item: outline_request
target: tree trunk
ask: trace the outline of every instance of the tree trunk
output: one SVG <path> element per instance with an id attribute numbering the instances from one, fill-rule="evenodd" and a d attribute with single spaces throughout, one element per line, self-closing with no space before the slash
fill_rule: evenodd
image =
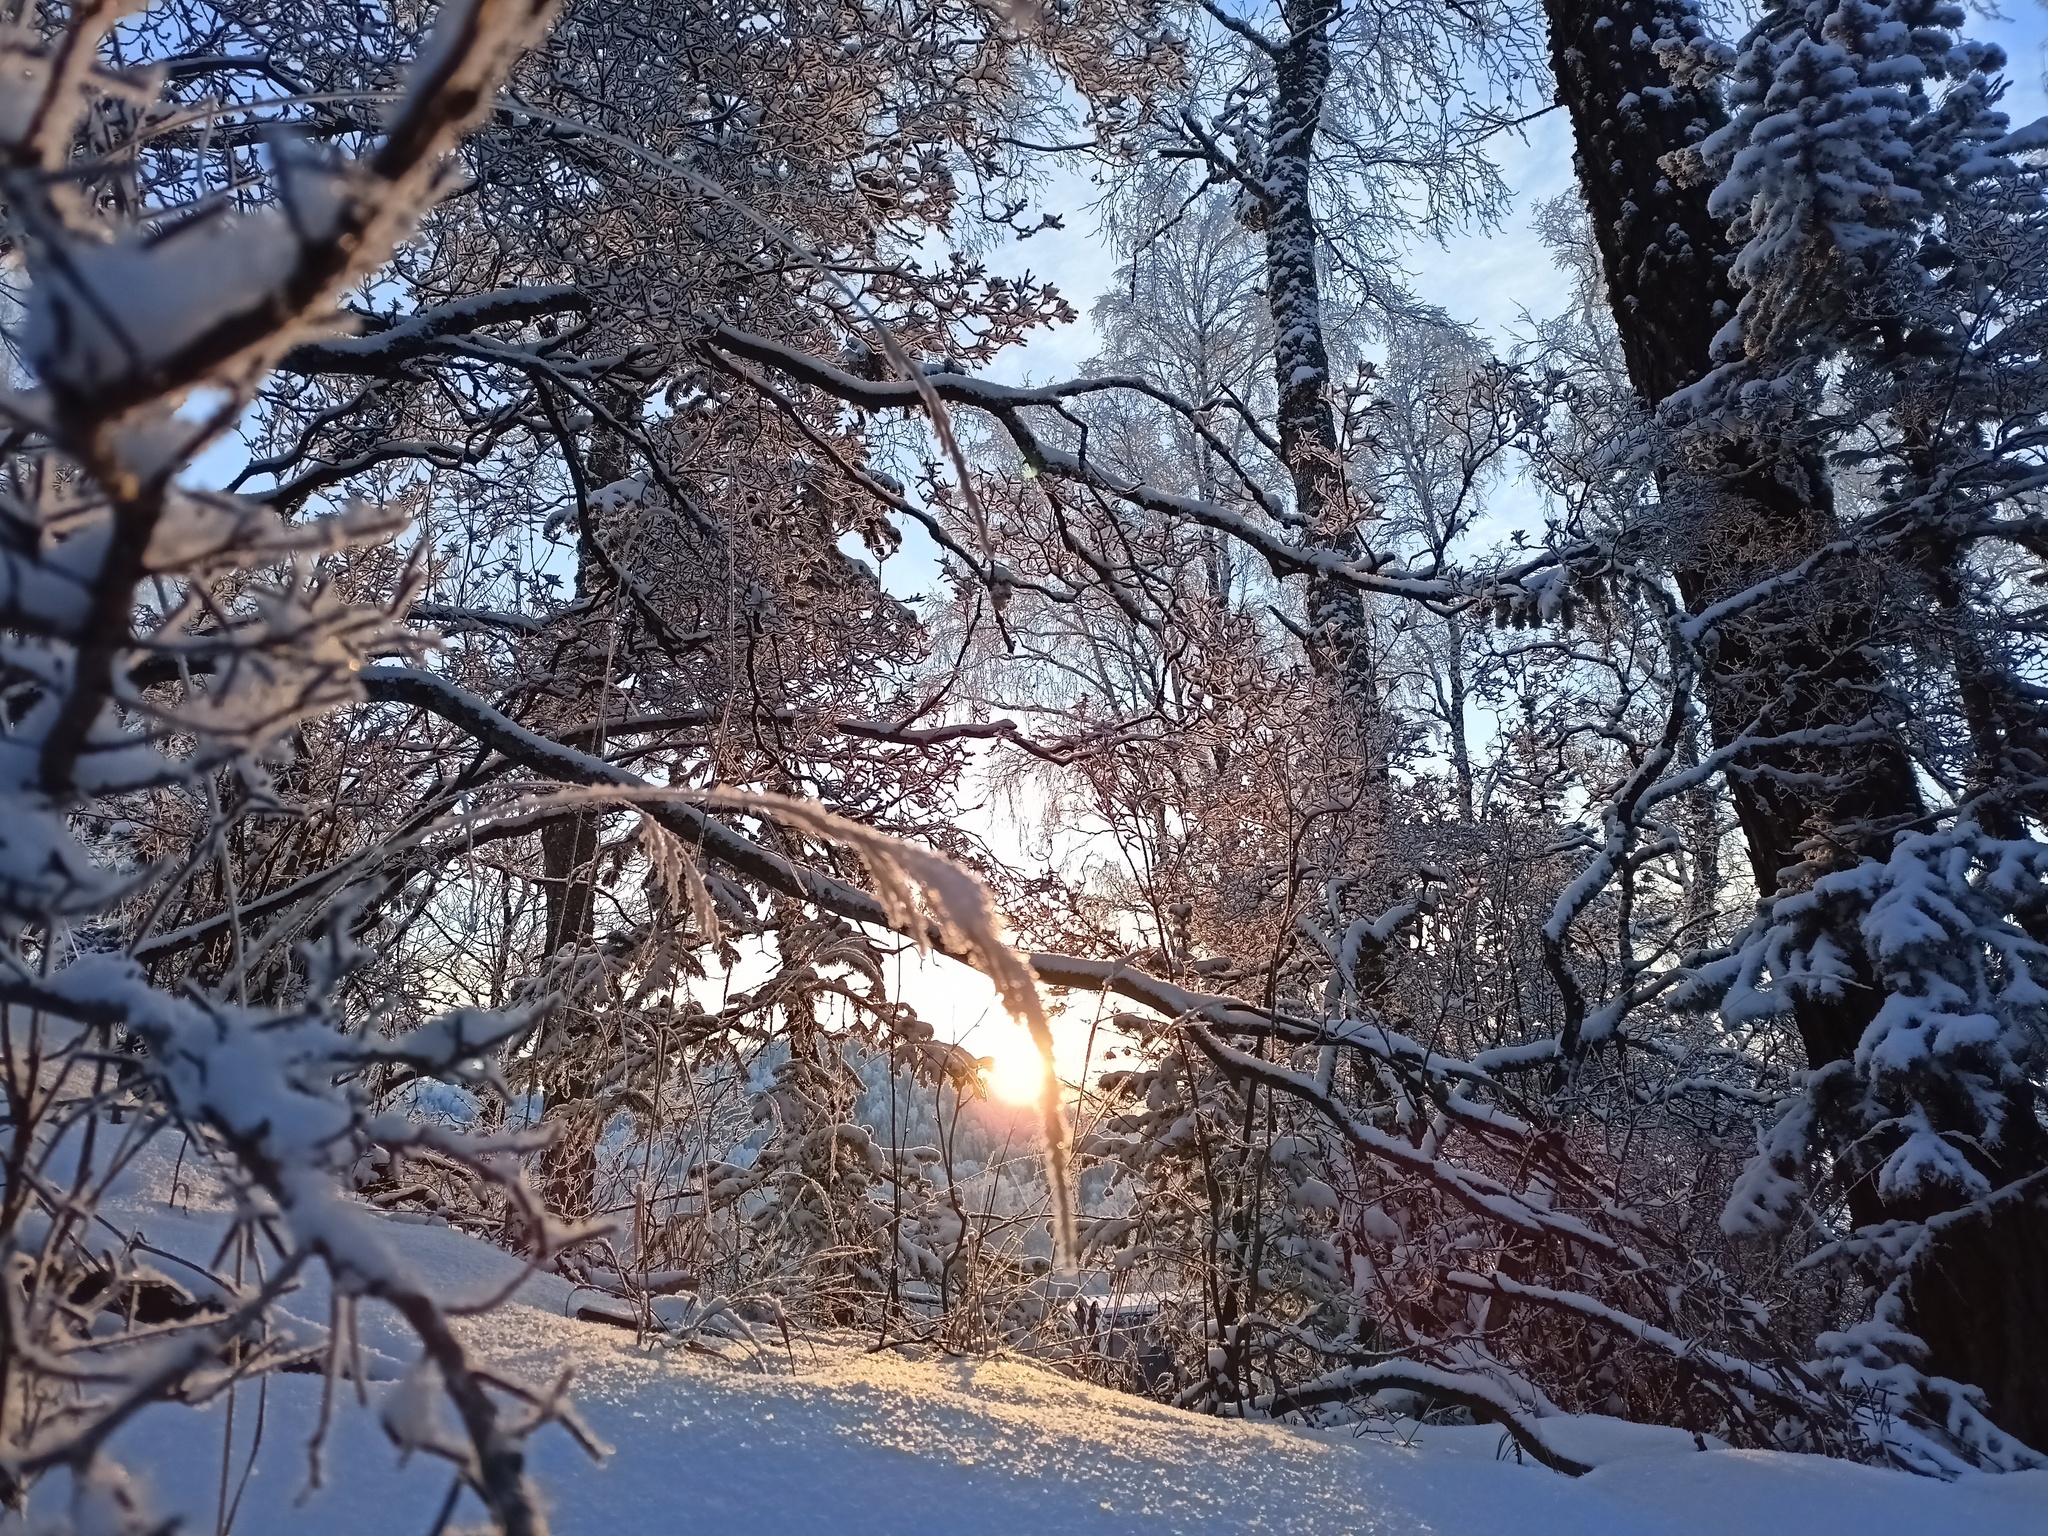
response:
<path id="1" fill-rule="evenodd" d="M 540 833 L 545 918 L 543 954 L 552 955 L 564 947 L 587 948 L 594 936 L 600 815 L 591 811 L 548 823 Z M 596 1074 L 570 1071 L 544 1099 L 543 1118 L 556 1121 L 559 1139 L 542 1155 L 541 1190 L 551 1211 L 568 1216 L 588 1215 L 596 1204 L 596 1142 L 604 1127 L 590 1125 L 601 1080 Z M 589 718 L 603 720 L 608 712 L 607 687 L 613 662 L 604 645 L 618 645 L 616 632 L 563 659 L 557 681 L 576 675 L 585 681 Z M 583 479 L 594 487 L 623 479 L 630 471 L 631 447 L 617 430 L 607 427 L 594 431 Z M 599 391 L 608 409 L 622 421 L 637 421 L 642 403 L 634 392 L 616 387 Z M 592 551 L 579 547 L 576 584 L 578 599 L 588 596 L 604 575 Z M 593 749 L 602 754 L 606 744 L 601 732 L 593 739 Z"/>
<path id="2" fill-rule="evenodd" d="M 1985 1217 L 1955 1223 L 1929 1260 L 1914 1272 L 1905 1298 L 1912 1329 L 1928 1345 L 1930 1370 L 1981 1387 L 2001 1428 L 2036 1449 L 2048 1447 L 2048 1389 L 2044 1389 L 2042 1364 L 2048 1356 L 2048 1190 L 2040 1176 L 2016 1188 Z"/>
<path id="3" fill-rule="evenodd" d="M 1292 482 L 1296 513 L 1320 541 L 1354 555 L 1360 548 L 1339 450 L 1318 271 L 1319 240 L 1312 198 L 1312 161 L 1331 70 L 1330 28 L 1339 11 L 1333 0 L 1284 0 L 1280 13 L 1290 35 L 1274 51 L 1274 87 L 1259 211 L 1265 240 L 1268 308 L 1273 330 L 1279 448 Z M 1310 584 L 1307 616 L 1322 654 L 1317 658 L 1336 685 L 1347 740 L 1373 782 L 1386 777 L 1386 753 L 1376 664 L 1371 645 L 1369 598 L 1351 583 L 1318 576 Z"/>
<path id="4" fill-rule="evenodd" d="M 1463 621 L 1455 613 L 1446 619 L 1447 661 L 1446 712 L 1450 753 L 1460 820 L 1468 828 L 1477 824 L 1474 784 L 1466 718 L 1469 690 L 1466 667 L 1467 632 Z"/>
<path id="5" fill-rule="evenodd" d="M 593 928 L 598 822 L 594 815 L 580 814 L 545 825 L 540 835 L 545 906 L 545 953 L 551 955 L 564 946 L 587 947 Z M 578 1121 L 596 1095 L 596 1078 L 573 1072 L 543 1098 L 542 1119 L 555 1121 L 557 1138 L 541 1156 L 540 1191 L 550 1211 L 570 1217 L 588 1216 L 594 1204 L 596 1176 L 595 1140 Z"/>

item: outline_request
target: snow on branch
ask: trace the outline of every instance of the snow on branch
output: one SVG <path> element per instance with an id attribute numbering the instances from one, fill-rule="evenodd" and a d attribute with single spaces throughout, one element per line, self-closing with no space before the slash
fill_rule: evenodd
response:
<path id="1" fill-rule="evenodd" d="M 7 1013 L 11 1169 L 71 1158 L 74 1175 L 7 1190 L 8 1353 L 19 1366 L 4 1413 L 38 1402 L 54 1409 L 33 1438 L 0 1454 L 10 1504 L 45 1472 L 66 1467 L 82 1491 L 116 1478 L 104 1450 L 110 1432 L 143 1406 L 174 1396 L 200 1401 L 285 1358 L 274 1307 L 310 1262 L 326 1267 L 337 1294 L 383 1298 L 408 1319 L 467 1431 L 456 1464 L 503 1532 L 537 1536 L 546 1522 L 525 1476 L 520 1434 L 431 1293 L 343 1191 L 348 1168 L 398 1128 L 377 1123 L 365 1078 L 389 1068 L 459 1083 L 485 1080 L 489 1059 L 532 1030 L 546 1002 L 497 1015 L 462 1009 L 394 1043 L 344 1013 L 344 982 L 358 962 L 344 911 L 289 964 L 295 995 L 252 1001 L 241 963 L 218 989 L 169 990 L 122 949 L 121 925 L 153 912 L 177 870 L 111 863 L 84 813 L 172 787 L 218 815 L 217 774 L 261 783 L 256 756 L 292 727 L 361 696 L 355 679 L 369 653 L 409 648 L 391 612 L 338 591 L 322 561 L 397 533 L 404 519 L 368 509 L 289 525 L 255 501 L 174 485 L 197 451 L 233 424 L 270 368 L 336 323 L 336 300 L 382 266 L 446 185 L 445 158 L 551 15 L 546 0 L 450 0 L 381 133 L 358 161 L 324 160 L 279 139 L 268 184 L 245 197 L 172 212 L 72 194 L 73 172 L 89 172 L 108 94 L 150 101 L 162 77 L 118 73 L 105 44 L 125 5 L 80 5 L 43 41 L 13 33 L 0 90 L 0 176 L 27 282 L 11 345 L 30 375 L 0 406 L 27 429 L 32 472 L 10 482 L 0 594 L 13 687 L 0 768 L 10 815 L 0 837 L 0 1012 Z M 186 1132 L 217 1161 L 238 1204 L 237 1242 L 263 1232 L 279 1259 L 261 1286 L 219 1317 L 201 1307 L 170 1348 L 119 1308 L 133 1274 L 88 1304 L 75 1266 L 105 1266 L 80 1239 L 115 1171 L 92 1153 L 109 1091 L 143 1106 L 134 1137 Z M 545 1247 L 552 1233 L 524 1188 L 511 1146 L 486 1139 L 447 1146 L 480 1183 L 497 1185 Z M 84 1374 L 56 1359 L 82 1327 L 96 1365 Z"/>

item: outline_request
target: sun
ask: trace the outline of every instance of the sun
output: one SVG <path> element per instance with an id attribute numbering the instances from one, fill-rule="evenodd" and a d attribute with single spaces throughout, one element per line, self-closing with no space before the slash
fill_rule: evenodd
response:
<path id="1" fill-rule="evenodd" d="M 1045 1079 L 1044 1067 L 1036 1046 L 1022 1030 L 1004 1032 L 995 1042 L 993 1052 L 985 1059 L 984 1078 L 989 1094 L 994 1098 L 1010 1104 L 1023 1105 L 1036 1103 Z"/>

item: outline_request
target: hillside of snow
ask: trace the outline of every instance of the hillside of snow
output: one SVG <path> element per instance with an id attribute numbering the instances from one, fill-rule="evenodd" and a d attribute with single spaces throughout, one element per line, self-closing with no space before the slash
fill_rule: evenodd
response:
<path id="1" fill-rule="evenodd" d="M 776 1339 L 717 1358 L 685 1348 L 642 1348 L 631 1333 L 567 1315 L 593 1299 L 552 1276 L 532 1276 L 505 1306 L 466 1325 L 497 1368 L 542 1388 L 570 1370 L 576 1410 L 611 1452 L 596 1463 L 557 1426 L 532 1441 L 532 1465 L 563 1536 L 686 1536 L 699 1532 L 895 1536 L 962 1528 L 986 1536 L 1166 1536 L 1170 1533 L 1297 1532 L 1319 1536 L 1727 1536 L 1776 1530 L 1880 1536 L 2034 1536 L 2048 1528 L 2048 1471 L 1944 1483 L 1814 1457 L 1698 1448 L 1689 1435 L 1607 1421 L 1545 1421 L 1559 1447 L 1597 1466 L 1577 1481 L 1504 1458 L 1498 1429 L 1426 1427 L 1373 1436 L 1206 1418 L 1068 1379 L 1025 1362 L 871 1353 L 856 1339 Z M 318 1376 L 276 1375 L 263 1387 L 260 1439 L 255 1386 L 239 1393 L 228 1487 L 239 1533 L 429 1533 L 450 1487 L 447 1469 L 427 1456 L 400 1465 L 380 1421 L 402 1412 L 410 1350 L 395 1325 L 364 1311 L 367 1404 L 340 1387 L 319 1490 L 308 1490 L 308 1450 L 323 1386 Z M 113 1450 L 192 1531 L 213 1531 L 221 1499 L 225 1406 L 152 1408 L 119 1434 Z M 504 1252 L 445 1228 L 391 1221 L 390 1237 L 448 1300 L 483 1299 L 519 1281 L 519 1264 Z M 173 1211 L 156 1202 L 124 1214 L 157 1246 L 197 1255 L 217 1240 L 222 1213 Z M 310 1324 L 327 1319 L 325 1298 L 306 1292 L 291 1307 Z"/>

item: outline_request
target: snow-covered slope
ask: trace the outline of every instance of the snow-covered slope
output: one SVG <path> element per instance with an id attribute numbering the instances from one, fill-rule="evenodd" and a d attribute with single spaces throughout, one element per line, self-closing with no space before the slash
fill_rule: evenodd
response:
<path id="1" fill-rule="evenodd" d="M 1887 1536 L 2028 1536 L 2048 1530 L 2048 1472 L 1942 1483 L 1809 1457 L 1698 1449 L 1687 1435 L 1601 1421 L 1545 1422 L 1562 1448 L 1598 1465 L 1579 1481 L 1497 1457 L 1497 1430 L 1424 1428 L 1407 1441 L 1206 1419 L 1065 1379 L 1024 1363 L 871 1354 L 854 1340 L 800 1341 L 731 1363 L 680 1351 L 636 1349 L 630 1334 L 564 1316 L 573 1299 L 562 1281 L 538 1277 L 471 1331 L 500 1366 L 541 1385 L 572 1367 L 577 1407 L 614 1453 L 595 1465 L 557 1428 L 542 1431 L 532 1453 L 558 1531 L 570 1536 L 778 1536 L 898 1536 L 963 1529 L 990 1536 L 1264 1532 L 1401 1536 L 1732 1536 L 1779 1531 Z M 400 1468 L 377 1422 L 381 1402 L 402 1385 L 373 1382 L 367 1409 L 344 1391 L 326 1457 L 326 1486 L 307 1496 L 307 1443 L 318 1415 L 319 1379 L 287 1375 L 268 1382 L 262 1441 L 234 1529 L 248 1533 L 427 1533 L 449 1487 L 445 1468 L 422 1458 Z M 220 1489 L 223 1409 L 156 1408 L 122 1433 L 115 1451 L 153 1485 L 161 1507 L 188 1511 L 190 1530 L 213 1530 Z M 393 1237 L 448 1298 L 481 1297 L 518 1276 L 508 1256 L 442 1228 L 393 1225 Z M 158 1206 L 142 1224 L 160 1245 L 200 1244 L 219 1217 L 172 1215 Z M 256 1423 L 254 1388 L 239 1399 L 231 1487 L 241 1476 Z M 409 1359 L 398 1335 L 365 1317 L 365 1343 Z M 303 1311 L 324 1319 L 324 1302 L 309 1296 Z"/>

